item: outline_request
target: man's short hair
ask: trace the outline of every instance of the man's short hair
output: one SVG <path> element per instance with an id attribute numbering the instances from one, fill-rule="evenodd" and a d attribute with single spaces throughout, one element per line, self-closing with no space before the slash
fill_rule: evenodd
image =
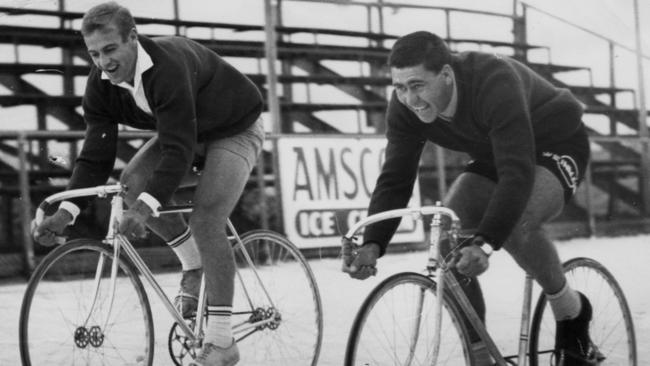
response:
<path id="1" fill-rule="evenodd" d="M 136 27 L 134 19 L 129 10 L 113 1 L 100 4 L 93 7 L 86 12 L 83 17 L 81 27 L 81 32 L 83 36 L 87 36 L 96 31 L 102 31 L 108 28 L 112 25 L 116 26 L 123 40 L 126 40 L 131 30 Z"/>
<path id="2" fill-rule="evenodd" d="M 438 73 L 445 64 L 451 64 L 451 52 L 442 38 L 432 33 L 425 31 L 417 31 L 401 37 L 396 41 L 388 57 L 388 67 L 400 68 L 413 67 L 422 64 L 425 69 Z"/>

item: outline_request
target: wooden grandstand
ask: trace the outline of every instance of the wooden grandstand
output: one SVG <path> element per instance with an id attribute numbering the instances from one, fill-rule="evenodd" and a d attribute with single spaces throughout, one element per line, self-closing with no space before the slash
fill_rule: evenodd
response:
<path id="1" fill-rule="evenodd" d="M 361 32 L 347 30 L 282 26 L 277 18 L 272 20 L 278 25 L 270 28 L 276 43 L 271 47 L 281 67 L 282 73 L 273 76 L 264 71 L 268 51 L 269 27 L 261 25 L 216 23 L 137 17 L 137 24 L 170 27 L 172 33 L 184 35 L 194 28 L 213 34 L 224 30 L 256 37 L 228 38 L 212 37 L 194 38 L 226 58 L 249 59 L 258 65 L 257 71 L 247 73 L 267 98 L 267 109 L 276 108 L 278 112 L 270 138 L 284 134 L 328 134 L 357 135 L 363 133 L 383 133 L 384 115 L 390 78 L 384 66 L 391 42 L 397 35 L 376 31 Z M 0 25 L 0 44 L 16 49 L 16 62 L 0 63 L 0 82 L 10 93 L 0 94 L 0 106 L 4 108 L 29 105 L 37 111 L 34 131 L 8 131 L 5 126 L 11 121 L 1 120 L 0 137 L 0 253 L 25 252 L 26 256 L 34 256 L 25 230 L 32 207 L 44 195 L 62 189 L 61 179 L 54 182 L 51 178 L 66 178 L 70 173 L 68 168 L 52 165 L 47 142 L 69 143 L 69 161 L 76 156 L 84 125 L 80 109 L 82 91 L 74 89 L 74 79 L 88 75 L 89 61 L 83 41 L 74 24 L 83 14 L 76 12 L 0 7 L 0 13 L 10 17 L 42 17 L 58 19 L 59 27 L 44 27 L 32 25 Z M 647 130 L 639 126 L 639 109 L 617 108 L 617 95 L 629 94 L 636 98 L 635 89 L 615 86 L 569 85 L 558 78 L 558 74 L 590 71 L 589 67 L 529 61 L 528 52 L 550 52 L 547 46 L 529 44 L 526 39 L 526 11 L 503 14 L 448 8 L 417 6 L 432 11 L 442 11 L 449 18 L 450 12 L 466 12 L 487 16 L 496 16 L 512 22 L 513 36 L 509 41 L 453 37 L 448 31 L 446 38 L 452 48 L 460 50 L 466 45 L 493 50 L 502 50 L 523 61 L 556 85 L 569 88 L 584 104 L 586 114 L 606 116 L 612 127 L 606 136 L 591 127 L 592 142 L 598 151 L 594 153 L 590 174 L 577 198 L 557 222 L 574 225 L 578 234 L 593 233 L 613 220 L 618 228 L 632 222 L 639 228 L 647 224 L 648 198 Z M 457 154 L 446 152 L 445 166 L 440 166 L 435 156 L 443 151 L 428 148 L 422 164 L 421 184 L 430 187 L 422 192 L 440 192 L 445 182 L 450 182 L 460 165 Z M 62 62 L 21 62 L 18 53 L 20 45 L 60 50 Z M 316 101 L 295 92 L 296 85 L 301 85 L 308 91 L 313 86 L 328 86 L 353 101 L 337 102 Z M 251 187 L 262 185 L 274 188 L 274 150 L 266 150 L 262 167 L 251 177 Z M 123 131 L 117 158 L 127 162 L 137 149 L 137 142 L 151 135 L 134 131 Z M 35 74 L 59 75 L 63 87 L 60 95 L 49 94 L 26 77 Z M 352 75 L 344 74 L 327 65 L 328 60 L 357 64 L 362 71 Z M 52 117 L 64 124 L 69 131 L 47 131 L 47 117 Z M 360 6 L 379 11 L 391 4 L 349 2 L 350 6 Z M 322 42 L 321 37 L 338 37 L 356 42 Z M 615 126 L 624 126 L 637 134 L 620 136 Z M 338 112 L 337 122 L 322 116 L 323 112 Z M 272 99 L 271 88 L 282 91 L 281 96 Z M 341 119 L 352 127 L 341 128 Z M 281 4 L 286 8 L 292 4 L 290 0 Z M 312 42 L 299 41 L 311 36 Z M 266 217 L 262 225 L 271 225 Z"/>

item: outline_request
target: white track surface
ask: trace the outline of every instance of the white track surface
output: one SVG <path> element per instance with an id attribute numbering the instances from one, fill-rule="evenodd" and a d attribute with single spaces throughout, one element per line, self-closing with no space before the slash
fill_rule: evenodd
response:
<path id="1" fill-rule="evenodd" d="M 340 261 L 333 259 L 311 260 L 310 263 L 315 273 L 322 296 L 324 311 L 324 337 L 319 366 L 341 366 L 349 329 L 353 319 L 363 299 L 380 280 L 397 272 L 406 270 L 418 272 L 424 268 L 426 252 L 416 253 L 392 254 L 380 259 L 378 277 L 365 281 L 357 281 L 340 272 Z M 650 301 L 650 235 L 616 238 L 578 239 L 557 243 L 563 260 L 578 256 L 589 256 L 601 262 L 616 276 L 626 295 L 634 318 L 639 356 L 639 365 L 650 365 Z M 491 269 L 481 277 L 488 308 L 488 328 L 503 352 L 507 354 L 515 354 L 524 275 L 505 252 L 497 252 L 491 259 Z M 15 282 L 0 284 L 0 365 L 19 365 L 18 334 L 18 320 L 25 282 Z M 156 337 L 155 366 L 173 365 L 167 354 L 167 337 L 171 320 L 160 302 L 149 291 L 154 314 Z M 158 277 L 167 294 L 174 294 L 178 281 L 178 274 L 163 274 Z"/>

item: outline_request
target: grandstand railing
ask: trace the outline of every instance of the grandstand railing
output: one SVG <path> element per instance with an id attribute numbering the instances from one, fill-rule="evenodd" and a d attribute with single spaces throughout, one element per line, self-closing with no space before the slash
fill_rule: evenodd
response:
<path id="1" fill-rule="evenodd" d="M 634 110 L 627 111 L 636 113 L 637 124 L 632 128 L 637 130 L 638 134 L 630 138 L 640 144 L 640 183 L 639 188 L 641 192 L 642 206 L 642 211 L 644 215 L 650 214 L 650 154 L 649 133 L 647 121 L 649 113 L 646 104 L 645 83 L 643 67 L 643 60 L 650 60 L 650 56 L 643 53 L 640 44 L 640 36 L 638 28 L 638 14 L 634 17 L 637 24 L 636 49 L 601 34 L 588 29 L 562 17 L 558 16 L 526 2 L 521 0 L 523 16 L 526 17 L 532 11 L 557 21 L 607 43 L 608 47 L 608 59 L 609 81 L 612 90 L 609 94 L 610 100 L 610 107 L 614 113 L 622 112 L 617 108 L 616 71 L 616 49 L 624 50 L 635 54 L 637 61 L 638 85 L 638 98 L 633 98 Z M 610 135 L 618 136 L 617 122 L 610 113 Z M 607 108 L 600 109 L 592 107 L 586 109 L 585 113 L 608 113 Z M 593 77 L 590 69 L 590 86 L 594 86 Z M 549 63 L 551 56 L 549 52 Z M 638 8 L 634 9 L 638 13 Z"/>
<path id="2" fill-rule="evenodd" d="M 29 273 L 34 267 L 34 250 L 30 225 L 33 209 L 31 198 L 32 188 L 30 184 L 30 162 L 28 156 L 30 149 L 30 141 L 41 140 L 81 141 L 85 136 L 84 131 L 0 131 L 0 140 L 13 140 L 17 141 L 18 157 L 18 182 L 21 201 L 20 215 L 24 261 L 25 267 Z M 587 225 L 589 233 L 596 233 L 596 218 L 591 202 L 592 193 L 591 188 L 591 174 L 587 173 L 584 187 L 586 196 L 587 208 Z M 137 140 L 148 139 L 154 136 L 154 132 L 134 131 L 122 131 L 118 134 L 118 138 L 126 140 Z M 260 159 L 256 168 L 256 183 L 259 188 L 263 188 L 266 184 L 264 176 L 264 161 Z M 609 137 L 593 137 L 599 141 L 611 141 L 638 140 L 638 138 Z M 273 140 L 274 150 L 277 146 L 274 140 L 284 136 L 280 134 L 268 134 L 266 139 Z M 262 204 L 268 207 L 267 198 L 264 193 L 265 189 L 260 189 Z M 266 210 L 261 210 L 263 226 L 268 225 Z M 276 184 L 280 184 L 277 177 L 278 168 L 274 165 L 274 173 Z M 349 134 L 344 136 L 355 139 L 368 135 L 357 135 Z M 444 175 L 445 167 L 438 164 L 439 175 Z M 588 172 L 592 171 L 589 166 Z M 649 140 L 645 137 L 644 141 Z"/>
<path id="3" fill-rule="evenodd" d="M 541 49 L 545 51 L 551 68 L 551 52 L 548 47 L 529 45 L 526 38 L 526 18 L 529 11 L 542 11 L 522 2 L 523 12 L 518 12 L 519 0 L 514 0 L 512 14 L 448 7 L 394 3 L 384 1 L 368 2 L 349 0 L 286 0 L 274 2 L 265 0 L 265 4 L 279 5 L 294 2 L 330 3 L 347 6 L 360 6 L 367 9 L 367 30 L 363 31 L 286 26 L 279 24 L 272 26 L 260 25 L 220 23 L 137 17 L 136 22 L 143 25 L 160 25 L 174 27 L 174 34 L 185 35 L 194 28 L 210 29 L 210 37 L 204 41 L 216 40 L 215 31 L 220 30 L 231 30 L 235 32 L 259 32 L 259 41 L 243 41 L 221 42 L 235 50 L 249 50 L 249 57 L 265 58 L 270 52 L 286 55 L 313 52 L 316 58 L 341 53 L 341 46 L 330 46 L 319 41 L 321 36 L 333 36 L 354 37 L 368 40 L 365 51 L 374 60 L 382 60 L 387 53 L 386 42 L 396 39 L 396 35 L 386 33 L 383 22 L 384 9 L 410 8 L 444 12 L 446 21 L 444 37 L 451 43 L 470 43 L 495 47 L 508 47 L 519 57 L 526 60 L 531 49 Z M 28 153 L 30 142 L 34 140 L 65 139 L 81 140 L 84 136 L 82 131 L 0 131 L 0 140 L 15 140 L 18 148 L 20 191 L 22 203 L 23 244 L 25 248 L 26 268 L 32 268 L 29 260 L 33 253 L 27 218 L 31 215 L 29 176 L 30 157 Z M 512 42 L 475 39 L 454 38 L 451 27 L 452 15 L 458 12 L 502 18 L 512 22 Z M 266 87 L 273 90 L 286 83 L 296 83 L 317 84 L 321 83 L 348 84 L 383 87 L 391 84 L 388 76 L 334 76 L 312 75 L 305 76 L 281 74 L 274 79 L 269 79 L 267 74 L 260 73 L 252 77 L 259 85 L 266 81 Z M 78 33 L 72 29 L 72 23 L 82 17 L 83 13 L 74 12 L 0 7 L 0 13 L 16 15 L 38 15 L 61 19 L 62 45 L 74 39 L 84 51 L 82 40 Z M 290 109 L 303 112 L 310 112 L 335 108 L 362 111 L 381 111 L 386 103 L 368 101 L 357 104 L 343 104 L 333 105 L 314 103 L 296 103 L 269 99 L 268 105 L 276 107 L 279 113 Z M 612 136 L 608 137 L 592 137 L 592 141 L 617 143 L 627 141 L 643 143 L 647 153 L 648 140 L 646 136 L 623 137 Z M 595 215 L 589 200 L 591 196 L 591 174 L 586 174 L 586 186 L 588 222 L 590 232 L 595 233 Z M 126 131 L 119 135 L 124 139 L 139 139 L 152 134 Z M 78 106 L 80 97 L 62 96 L 56 100 Z M 302 44 L 295 41 L 297 34 L 311 34 L 313 42 Z M 610 42 L 610 60 L 613 64 L 613 48 L 625 46 L 602 36 L 593 34 Z M 354 60 L 362 48 L 351 48 L 342 56 Z M 445 182 L 445 170 L 443 164 L 437 164 L 438 181 Z M 68 74 L 78 74 L 84 66 L 74 65 L 67 69 Z M 273 140 L 281 136 L 281 129 L 275 126 L 269 138 Z M 630 90 L 616 89 L 613 82 L 609 91 L 616 93 Z M 12 96 L 0 96 L 8 103 L 12 103 Z M 640 155 L 643 160 L 649 158 L 646 152 Z M 647 175 L 642 182 L 647 185 L 650 180 Z M 15 64 L 16 72 L 21 72 L 18 68 L 25 67 Z M 592 91 L 599 89 L 591 83 L 590 87 Z M 283 10 L 275 8 L 276 16 Z M 40 97 L 35 95 L 33 101 L 38 102 Z M 642 164 L 643 168 L 650 168 L 650 164 Z M 17 57 L 19 44 L 15 44 Z M 273 166 L 273 171 L 278 172 L 277 166 Z M 567 71 L 576 69 L 568 66 Z M 278 42 L 268 42 L 269 38 Z"/>

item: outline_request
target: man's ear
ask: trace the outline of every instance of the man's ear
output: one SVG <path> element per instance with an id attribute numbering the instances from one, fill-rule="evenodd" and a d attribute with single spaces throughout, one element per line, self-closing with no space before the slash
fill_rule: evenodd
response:
<path id="1" fill-rule="evenodd" d="M 136 28 L 132 28 L 129 33 L 129 34 L 128 38 L 133 41 L 137 40 L 137 32 Z"/>
<path id="2" fill-rule="evenodd" d="M 445 82 L 446 85 L 451 85 L 453 81 L 453 70 L 450 65 L 446 64 L 445 64 L 441 70 L 441 72 L 443 75 Z"/>

